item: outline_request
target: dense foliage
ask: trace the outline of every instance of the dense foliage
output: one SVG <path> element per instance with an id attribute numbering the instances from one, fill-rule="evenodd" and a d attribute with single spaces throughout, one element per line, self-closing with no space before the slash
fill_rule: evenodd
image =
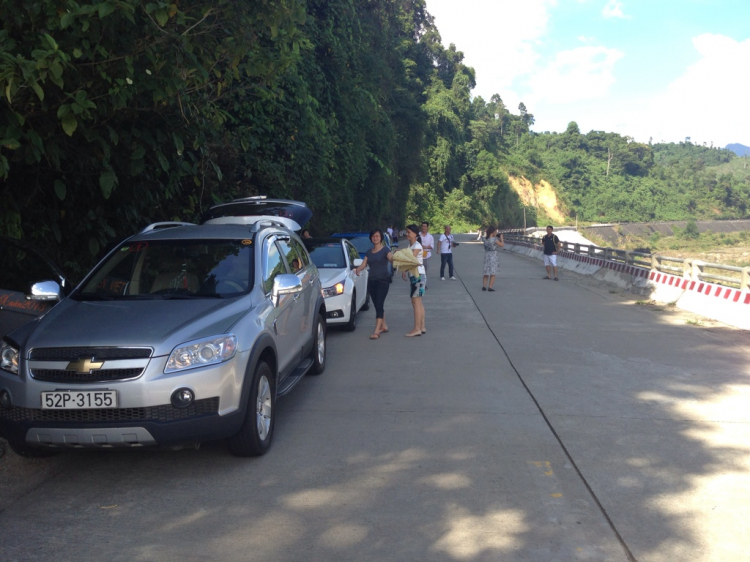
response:
<path id="1" fill-rule="evenodd" d="M 74 265 L 88 266 L 91 257 L 110 241 L 128 235 L 152 220 L 189 217 L 212 200 L 208 193 L 220 197 L 237 191 L 222 175 L 220 164 L 230 145 L 235 152 L 243 146 L 241 138 L 226 138 L 226 126 L 234 120 L 230 100 L 243 96 L 250 100 L 279 97 L 279 82 L 297 60 L 306 40 L 300 29 L 306 15 L 302 4 L 296 0 L 238 3 L 227 0 L 143 4 L 134 0 L 107 0 L 92 2 L 0 1 L 0 84 L 4 97 L 0 112 L 0 175 L 2 181 L 1 233 L 36 239 Z"/>
<path id="2" fill-rule="evenodd" d="M 747 215 L 750 204 L 750 170 L 741 171 L 740 160 L 731 151 L 684 142 L 664 144 L 646 144 L 634 142 L 630 137 L 597 131 L 581 134 L 576 123 L 572 121 L 564 133 L 532 134 L 524 137 L 518 150 L 535 169 L 534 174 L 550 179 L 565 203 L 570 216 L 577 216 L 579 220 L 616 222 L 662 220 L 682 220 L 690 218 L 739 218 Z"/>
<path id="3" fill-rule="evenodd" d="M 508 184 L 508 174 L 553 181 L 571 215 L 591 220 L 632 220 L 682 218 L 689 214 L 731 216 L 747 212 L 748 175 L 730 170 L 718 175 L 711 166 L 728 166 L 726 153 L 689 144 L 643 146 L 617 134 L 592 132 L 582 136 L 573 122 L 563 134 L 532 134 L 533 116 L 523 104 L 511 112 L 497 94 L 488 101 L 470 95 L 476 78 L 455 46 L 444 47 L 423 0 L 188 0 L 144 3 L 134 0 L 0 0 L 0 234 L 36 240 L 75 274 L 86 270 L 103 248 L 157 220 L 195 220 L 211 203 L 257 194 L 303 200 L 315 211 L 311 226 L 314 234 L 428 220 L 462 229 L 481 224 L 521 225 L 521 202 Z"/>

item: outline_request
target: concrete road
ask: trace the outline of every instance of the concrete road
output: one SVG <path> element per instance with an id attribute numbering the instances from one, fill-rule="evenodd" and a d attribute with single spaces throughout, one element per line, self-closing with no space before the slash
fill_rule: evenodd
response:
<path id="1" fill-rule="evenodd" d="M 8 452 L 0 461 L 0 560 L 59 560 L 426 561 L 750 561 L 750 538 L 746 530 L 750 492 L 748 386 L 750 351 L 748 333 L 717 326 L 688 324 L 690 317 L 644 305 L 562 272 L 560 282 L 542 280 L 542 264 L 504 251 L 494 293 L 481 292 L 482 248 L 465 239 L 454 254 L 459 281 L 439 281 L 434 257 L 426 297 L 427 335 L 405 339 L 412 318 L 407 283 L 395 279 L 385 306 L 390 332 L 375 341 L 368 340 L 375 312 L 363 312 L 355 333 L 330 332 L 328 368 L 320 378 L 307 377 L 279 406 L 274 446 L 265 457 L 249 460 L 232 458 L 220 443 L 206 444 L 198 451 L 85 452 L 29 462 Z"/>

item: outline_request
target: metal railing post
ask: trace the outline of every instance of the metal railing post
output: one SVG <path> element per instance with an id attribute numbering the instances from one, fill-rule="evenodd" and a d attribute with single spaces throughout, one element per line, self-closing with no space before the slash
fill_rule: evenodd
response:
<path id="1" fill-rule="evenodd" d="M 574 246 L 574 252 L 576 255 L 580 254 L 580 243 L 575 243 Z"/>
<path id="2" fill-rule="evenodd" d="M 698 260 L 692 260 L 691 273 L 691 279 L 694 281 L 700 281 L 703 273 L 705 262 Z"/>
<path id="3" fill-rule="evenodd" d="M 742 270 L 741 276 L 740 289 L 746 291 L 750 291 L 750 267 L 744 267 Z"/>
<path id="4" fill-rule="evenodd" d="M 652 253 L 651 258 L 651 266 L 652 270 L 657 271 L 659 271 L 660 262 L 659 257 L 658 255 Z"/>
<path id="5" fill-rule="evenodd" d="M 693 277 L 693 260 L 688 258 L 683 261 L 683 278 L 687 279 L 698 280 Z"/>

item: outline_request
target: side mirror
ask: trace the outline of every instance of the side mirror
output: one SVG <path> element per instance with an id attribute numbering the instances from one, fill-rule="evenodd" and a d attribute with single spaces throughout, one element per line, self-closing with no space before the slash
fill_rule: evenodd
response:
<path id="1" fill-rule="evenodd" d="M 296 275 L 290 274 L 282 274 L 275 277 L 272 292 L 272 299 L 274 306 L 278 305 L 281 296 L 291 294 L 296 294 L 301 293 L 303 289 L 301 280 Z"/>
<path id="2" fill-rule="evenodd" d="M 356 268 L 362 265 L 363 261 L 363 259 L 359 258 L 354 260 L 353 259 L 352 266 L 354 268 Z"/>
<path id="3" fill-rule="evenodd" d="M 31 285 L 25 296 L 27 300 L 40 301 L 60 301 L 63 297 L 62 287 L 55 281 L 48 280 L 35 283 Z"/>

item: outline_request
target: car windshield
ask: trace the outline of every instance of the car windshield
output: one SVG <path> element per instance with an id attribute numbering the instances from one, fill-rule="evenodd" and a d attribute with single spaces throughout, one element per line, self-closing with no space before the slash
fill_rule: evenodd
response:
<path id="1" fill-rule="evenodd" d="M 373 247 L 373 245 L 368 236 L 361 237 L 353 237 L 348 239 L 360 254 L 363 254 Z"/>
<path id="2" fill-rule="evenodd" d="M 326 242 L 318 244 L 307 244 L 308 251 L 313 262 L 317 268 L 343 268 L 347 267 L 345 258 L 341 242 Z"/>
<path id="3" fill-rule="evenodd" d="M 251 240 L 157 240 L 159 241 L 126 242 L 100 264 L 80 289 L 72 297 L 79 300 L 191 298 L 228 298 L 247 293 L 253 286 L 253 248 Z"/>

